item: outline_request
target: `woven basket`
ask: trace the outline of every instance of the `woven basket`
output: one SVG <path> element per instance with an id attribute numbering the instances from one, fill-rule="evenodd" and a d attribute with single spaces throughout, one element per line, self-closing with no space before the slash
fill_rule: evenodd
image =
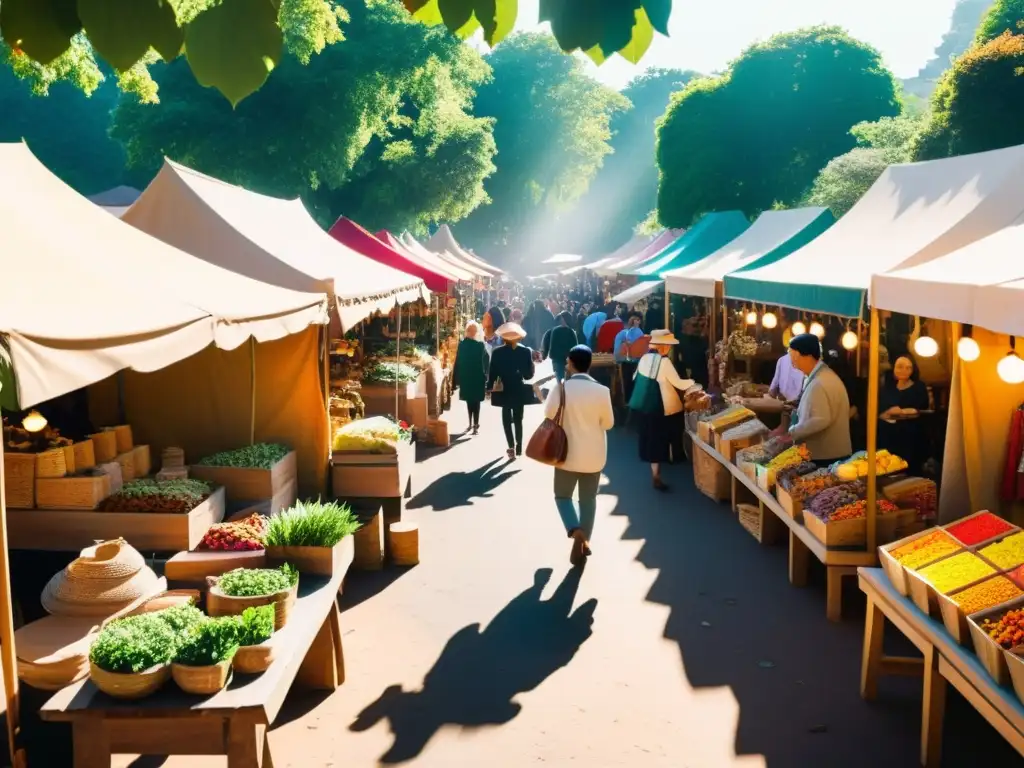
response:
<path id="1" fill-rule="evenodd" d="M 5 498 L 7 506 L 14 508 L 28 509 L 34 507 L 35 477 L 36 460 L 34 454 L 5 453 L 3 454 L 5 482 Z"/>
<path id="2" fill-rule="evenodd" d="M 151 460 L 150 447 L 147 445 L 137 445 L 130 451 L 133 457 L 134 477 L 139 478 L 148 476 L 151 472 Z"/>
<path id="3" fill-rule="evenodd" d="M 114 698 L 127 699 L 138 699 L 151 695 L 161 688 L 171 676 L 171 669 L 169 665 L 159 665 L 138 673 L 112 673 L 101 669 L 94 664 L 90 662 L 90 678 L 99 690 Z"/>
<path id="4" fill-rule="evenodd" d="M 49 691 L 58 691 L 88 676 L 90 672 L 90 664 L 86 656 L 69 659 L 59 664 L 36 664 L 17 659 L 17 670 L 19 679 L 26 684 L 38 690 Z"/>
<path id="5" fill-rule="evenodd" d="M 274 645 L 265 643 L 263 644 L 240 647 L 233 658 L 232 665 L 234 671 L 243 674 L 258 674 L 266 671 L 271 665 L 275 659 Z"/>
<path id="6" fill-rule="evenodd" d="M 182 468 L 185 466 L 185 458 L 184 449 L 177 447 L 169 447 L 163 449 L 161 457 L 161 469 Z"/>
<path id="7" fill-rule="evenodd" d="M 134 445 L 131 425 L 120 425 L 118 426 L 108 427 L 103 431 L 114 432 L 116 444 L 116 449 L 119 454 L 123 453 L 130 452 Z"/>
<path id="8" fill-rule="evenodd" d="M 76 473 L 76 464 L 73 445 L 62 446 L 65 462 L 66 474 L 70 475 Z"/>
<path id="9" fill-rule="evenodd" d="M 135 462 L 135 456 L 133 450 L 118 455 L 115 460 L 120 465 L 122 478 L 123 482 L 128 482 L 136 479 Z"/>
<path id="10" fill-rule="evenodd" d="M 39 453 L 35 454 L 35 474 L 36 478 L 55 478 L 64 477 L 68 472 L 64 449 L 62 448 L 55 448 Z"/>
<path id="11" fill-rule="evenodd" d="M 208 578 L 209 589 L 207 595 L 206 607 L 208 615 L 212 617 L 241 615 L 246 608 L 263 606 L 273 604 L 275 608 L 275 631 L 281 630 L 285 625 L 297 599 L 297 585 L 287 590 L 270 595 L 247 597 L 235 597 L 224 594 L 217 585 L 218 577 Z"/>
<path id="12" fill-rule="evenodd" d="M 110 430 L 89 435 L 94 447 L 94 458 L 97 463 L 104 463 L 114 461 L 118 455 L 116 434 Z"/>
<path id="13" fill-rule="evenodd" d="M 730 471 L 702 449 L 695 449 L 692 458 L 694 481 L 696 487 L 705 495 L 716 501 L 723 501 L 729 498 L 731 494 Z"/>
<path id="14" fill-rule="evenodd" d="M 171 664 L 171 674 L 175 682 L 184 692 L 197 695 L 211 695 L 220 691 L 227 685 L 231 671 L 231 660 L 226 660 L 215 665 L 207 666 L 191 666 L 175 663 Z"/>
<path id="15" fill-rule="evenodd" d="M 74 458 L 75 471 L 78 472 L 93 468 L 97 465 L 93 441 L 87 438 L 86 440 L 74 443 L 72 447 Z"/>
<path id="16" fill-rule="evenodd" d="M 36 506 L 41 509 L 72 509 L 95 510 L 103 500 L 110 495 L 110 478 L 106 474 L 97 476 L 52 478 L 41 478 L 36 481 Z"/>

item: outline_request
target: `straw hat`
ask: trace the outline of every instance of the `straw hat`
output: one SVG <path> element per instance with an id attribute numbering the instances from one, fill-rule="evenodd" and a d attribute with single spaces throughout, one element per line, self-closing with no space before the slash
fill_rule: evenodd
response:
<path id="1" fill-rule="evenodd" d="M 654 330 L 650 335 L 650 339 L 649 344 L 652 346 L 663 346 L 678 345 L 679 342 L 671 331 L 662 329 L 663 330 Z"/>
<path id="2" fill-rule="evenodd" d="M 495 334 L 503 339 L 519 341 L 526 337 L 527 333 L 518 323 L 512 322 L 507 322 L 499 327 L 496 331 Z"/>
<path id="3" fill-rule="evenodd" d="M 105 617 L 122 609 L 144 596 L 152 595 L 159 587 L 159 578 L 146 564 L 141 554 L 122 539 L 102 543 L 82 550 L 79 557 L 51 579 L 43 591 L 41 598 L 43 608 L 51 614 L 59 616 Z"/>

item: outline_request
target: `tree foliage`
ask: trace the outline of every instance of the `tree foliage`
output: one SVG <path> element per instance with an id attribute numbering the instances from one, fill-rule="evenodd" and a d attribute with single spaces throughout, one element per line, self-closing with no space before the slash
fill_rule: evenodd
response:
<path id="1" fill-rule="evenodd" d="M 698 216 L 708 211 L 737 209 L 753 216 L 778 202 L 788 204 L 800 199 L 820 169 L 831 159 L 855 146 L 849 128 L 860 122 L 898 114 L 900 109 L 892 74 L 884 67 L 879 52 L 835 27 L 815 27 L 777 35 L 744 51 L 723 76 L 692 81 L 685 90 L 674 96 L 658 130 L 658 163 L 661 174 L 658 201 L 659 220 L 666 226 L 687 226 Z"/>
<path id="2" fill-rule="evenodd" d="M 578 61 L 562 55 L 554 39 L 545 34 L 521 33 L 508 38 L 486 58 L 493 71 L 493 79 L 480 87 L 475 104 L 477 115 L 494 119 L 494 134 L 498 150 L 495 175 L 485 184 L 491 203 L 478 209 L 458 230 L 459 235 L 491 258 L 498 258 L 504 248 L 542 250 L 557 216 L 585 193 L 610 149 L 612 115 L 630 105 L 626 98 L 586 75 Z"/>
<path id="3" fill-rule="evenodd" d="M 1018 34 L 1021 30 L 1021 23 L 1024 19 L 1024 0 L 995 0 L 983 18 L 978 27 L 975 40 L 979 43 L 986 43 L 1000 36 L 1008 31 L 1012 34 Z"/>
<path id="4" fill-rule="evenodd" d="M 411 19 L 395 0 L 359 0 L 350 4 L 351 18 L 346 41 L 330 46 L 306 65 L 287 56 L 268 85 L 233 109 L 216 94 L 197 85 L 183 61 L 153 68 L 163 99 L 156 108 L 126 97 L 115 112 L 111 135 L 125 143 L 129 163 L 144 180 L 154 174 L 165 155 L 190 167 L 257 191 L 284 197 L 302 196 L 324 225 L 342 212 L 372 228 L 423 228 L 429 221 L 461 219 L 484 198 L 482 181 L 493 169 L 494 145 L 490 121 L 468 113 L 475 86 L 487 78 L 490 70 L 479 55 L 441 30 L 432 30 Z"/>

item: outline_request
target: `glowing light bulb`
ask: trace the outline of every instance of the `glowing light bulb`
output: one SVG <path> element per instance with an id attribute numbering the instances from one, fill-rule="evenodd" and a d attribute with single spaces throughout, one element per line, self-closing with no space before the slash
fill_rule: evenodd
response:
<path id="1" fill-rule="evenodd" d="M 997 368 L 997 373 L 1001 380 L 1009 384 L 1017 384 L 1024 383 L 1024 361 L 1015 352 L 1011 352 L 998 363 Z"/>
<path id="2" fill-rule="evenodd" d="M 957 350 L 959 358 L 963 361 L 968 362 L 976 361 L 980 356 L 980 348 L 976 340 L 970 337 L 964 336 L 959 339 Z"/>
<path id="3" fill-rule="evenodd" d="M 806 333 L 807 331 L 806 327 L 803 322 L 797 321 L 792 324 L 790 328 L 793 336 L 801 335 Z"/>
<path id="4" fill-rule="evenodd" d="M 933 338 L 929 336 L 920 336 L 914 343 L 914 352 L 918 355 L 925 358 L 935 357 L 939 350 L 938 342 Z"/>
<path id="5" fill-rule="evenodd" d="M 776 328 L 778 322 L 777 317 L 774 313 L 768 312 L 763 315 L 762 320 L 762 326 L 766 329 L 772 329 Z"/>
<path id="6" fill-rule="evenodd" d="M 856 349 L 858 347 L 859 341 L 857 334 L 848 330 L 843 335 L 840 340 L 843 348 L 849 351 Z"/>
<path id="7" fill-rule="evenodd" d="M 825 330 L 822 324 L 818 322 L 812 322 L 810 326 L 809 332 L 820 339 L 824 337 L 825 333 Z"/>
<path id="8" fill-rule="evenodd" d="M 22 425 L 25 430 L 31 433 L 41 432 L 47 426 L 48 422 L 46 418 L 36 410 L 32 410 L 22 421 Z"/>
<path id="9" fill-rule="evenodd" d="M 757 322 L 757 315 L 756 311 L 749 311 L 746 315 L 745 319 L 747 325 L 755 325 Z"/>

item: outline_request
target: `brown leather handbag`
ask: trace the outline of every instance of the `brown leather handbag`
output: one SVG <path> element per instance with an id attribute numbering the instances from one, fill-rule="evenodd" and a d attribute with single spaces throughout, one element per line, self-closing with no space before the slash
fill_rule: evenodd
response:
<path id="1" fill-rule="evenodd" d="M 568 439 L 562 425 L 565 403 L 565 390 L 564 382 L 559 384 L 560 400 L 558 409 L 554 419 L 545 418 L 531 437 L 526 448 L 526 457 L 547 465 L 556 466 L 565 462 L 568 452 Z"/>

